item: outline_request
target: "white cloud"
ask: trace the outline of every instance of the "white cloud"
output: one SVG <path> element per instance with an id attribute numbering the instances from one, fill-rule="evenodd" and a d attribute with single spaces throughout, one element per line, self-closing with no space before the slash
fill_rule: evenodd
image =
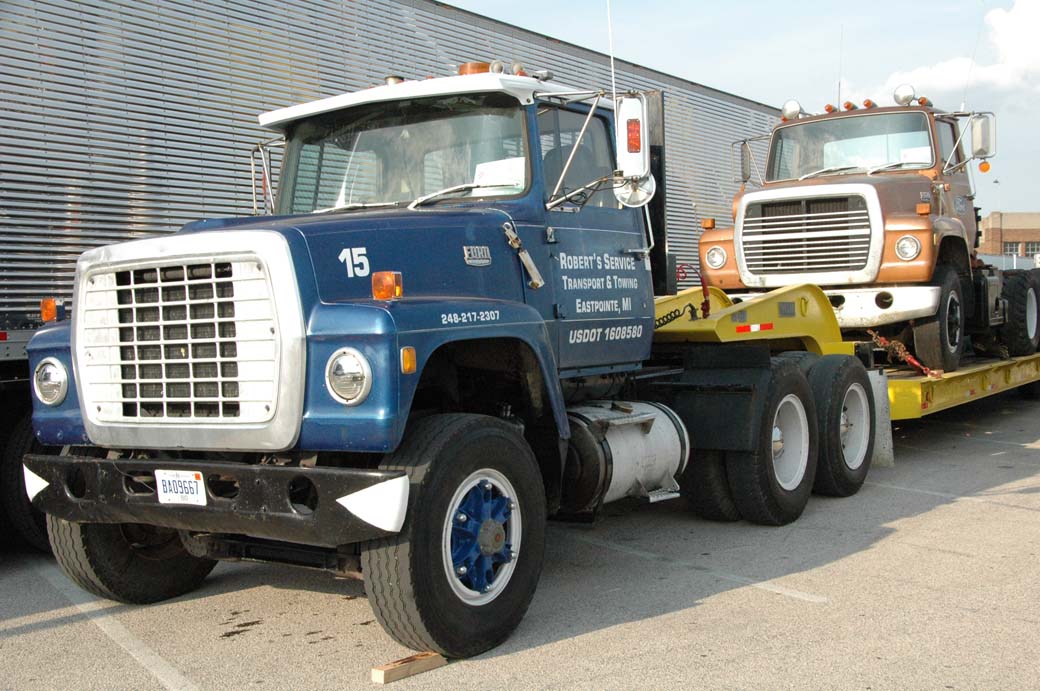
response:
<path id="1" fill-rule="evenodd" d="M 978 89 L 988 92 L 1040 92 L 1040 42 L 1036 33 L 1040 25 L 1040 0 L 1016 0 L 1010 9 L 994 9 L 985 15 L 986 37 L 998 59 L 991 64 L 979 64 L 967 56 L 952 57 L 907 71 L 892 73 L 875 92 L 887 94 L 900 84 L 907 83 L 913 85 L 919 94 L 927 94 L 936 101 L 935 96 L 955 97 L 958 103 L 965 90 L 970 94 Z M 852 89 L 853 94 L 859 95 L 857 89 Z"/>

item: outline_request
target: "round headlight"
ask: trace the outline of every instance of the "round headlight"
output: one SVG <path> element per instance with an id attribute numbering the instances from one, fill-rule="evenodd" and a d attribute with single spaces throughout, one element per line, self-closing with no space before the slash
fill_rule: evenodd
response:
<path id="1" fill-rule="evenodd" d="M 705 253 L 705 260 L 710 269 L 720 269 L 725 265 L 727 258 L 727 254 L 723 248 L 718 246 L 713 246 Z"/>
<path id="2" fill-rule="evenodd" d="M 372 383 L 371 370 L 368 362 L 360 352 L 352 348 L 344 348 L 335 352 L 329 359 L 326 370 L 326 383 L 330 392 L 335 399 L 347 405 L 356 405 L 364 401 L 370 391 Z"/>
<path id="3" fill-rule="evenodd" d="M 901 237 L 896 241 L 895 248 L 896 255 L 903 261 L 910 261 L 914 259 L 920 254 L 922 246 L 919 240 L 913 236 L 907 235 Z"/>
<path id="4" fill-rule="evenodd" d="M 62 403 L 66 398 L 68 387 L 68 372 L 64 365 L 55 358 L 45 358 L 37 366 L 34 372 L 33 385 L 35 395 L 44 404 L 52 406 Z"/>

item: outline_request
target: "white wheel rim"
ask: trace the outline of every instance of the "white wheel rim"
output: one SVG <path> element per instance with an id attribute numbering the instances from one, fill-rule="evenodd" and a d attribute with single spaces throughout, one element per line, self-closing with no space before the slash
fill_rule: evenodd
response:
<path id="1" fill-rule="evenodd" d="M 1027 292 L 1026 303 L 1026 325 L 1028 338 L 1032 340 L 1036 338 L 1038 313 L 1037 312 L 1037 298 L 1033 288 L 1029 288 Z"/>
<path id="2" fill-rule="evenodd" d="M 853 383 L 846 391 L 842 405 L 839 433 L 844 463 L 851 470 L 855 471 L 864 463 L 869 442 L 870 422 L 870 413 L 866 392 L 860 383 Z"/>
<path id="3" fill-rule="evenodd" d="M 512 576 L 520 552 L 522 532 L 522 518 L 517 494 L 514 487 L 505 475 L 495 469 L 481 469 L 468 476 L 458 487 L 449 503 L 442 530 L 442 559 L 445 575 L 453 592 L 466 604 L 478 606 L 491 602 L 505 589 Z M 495 570 L 493 579 L 486 590 L 474 590 L 464 582 L 465 574 L 457 575 L 452 552 L 453 542 L 452 538 L 459 512 L 459 508 L 467 494 L 475 488 L 490 483 L 494 497 L 504 497 L 511 500 L 511 512 L 507 521 L 499 525 L 504 531 L 504 543 L 511 547 L 512 558 L 507 562 L 499 564 Z"/>
<path id="4" fill-rule="evenodd" d="M 793 491 L 801 484 L 807 467 L 809 450 L 809 431 L 807 415 L 801 400 L 794 394 L 789 394 L 781 400 L 774 415 L 772 434 L 772 464 L 775 477 L 779 485 L 787 491 Z"/>

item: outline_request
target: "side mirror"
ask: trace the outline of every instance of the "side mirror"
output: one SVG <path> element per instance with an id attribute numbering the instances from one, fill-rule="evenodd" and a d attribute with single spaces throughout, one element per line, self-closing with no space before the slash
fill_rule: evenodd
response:
<path id="1" fill-rule="evenodd" d="M 745 141 L 741 142 L 740 153 L 740 179 L 742 183 L 747 183 L 751 177 L 752 159 L 749 142 Z"/>
<path id="2" fill-rule="evenodd" d="M 642 207 L 652 199 L 656 190 L 656 182 L 651 174 L 649 124 L 649 113 L 646 98 L 641 94 L 630 94 L 618 98 L 615 109 L 617 127 L 616 140 L 616 156 L 619 175 L 621 179 L 615 182 L 614 191 L 615 196 L 622 205 L 630 207 Z"/>
<path id="3" fill-rule="evenodd" d="M 984 159 L 994 156 L 996 151 L 995 116 L 991 113 L 978 113 L 971 118 L 971 145 L 973 158 Z"/>

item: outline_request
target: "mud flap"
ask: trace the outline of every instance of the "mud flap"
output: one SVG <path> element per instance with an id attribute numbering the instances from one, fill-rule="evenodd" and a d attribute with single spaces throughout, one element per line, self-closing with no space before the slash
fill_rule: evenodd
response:
<path id="1" fill-rule="evenodd" d="M 875 437 L 873 449 L 872 463 L 873 467 L 894 467 L 894 452 L 890 406 L 888 394 L 888 381 L 886 373 L 881 369 L 868 370 L 875 406 Z"/>

